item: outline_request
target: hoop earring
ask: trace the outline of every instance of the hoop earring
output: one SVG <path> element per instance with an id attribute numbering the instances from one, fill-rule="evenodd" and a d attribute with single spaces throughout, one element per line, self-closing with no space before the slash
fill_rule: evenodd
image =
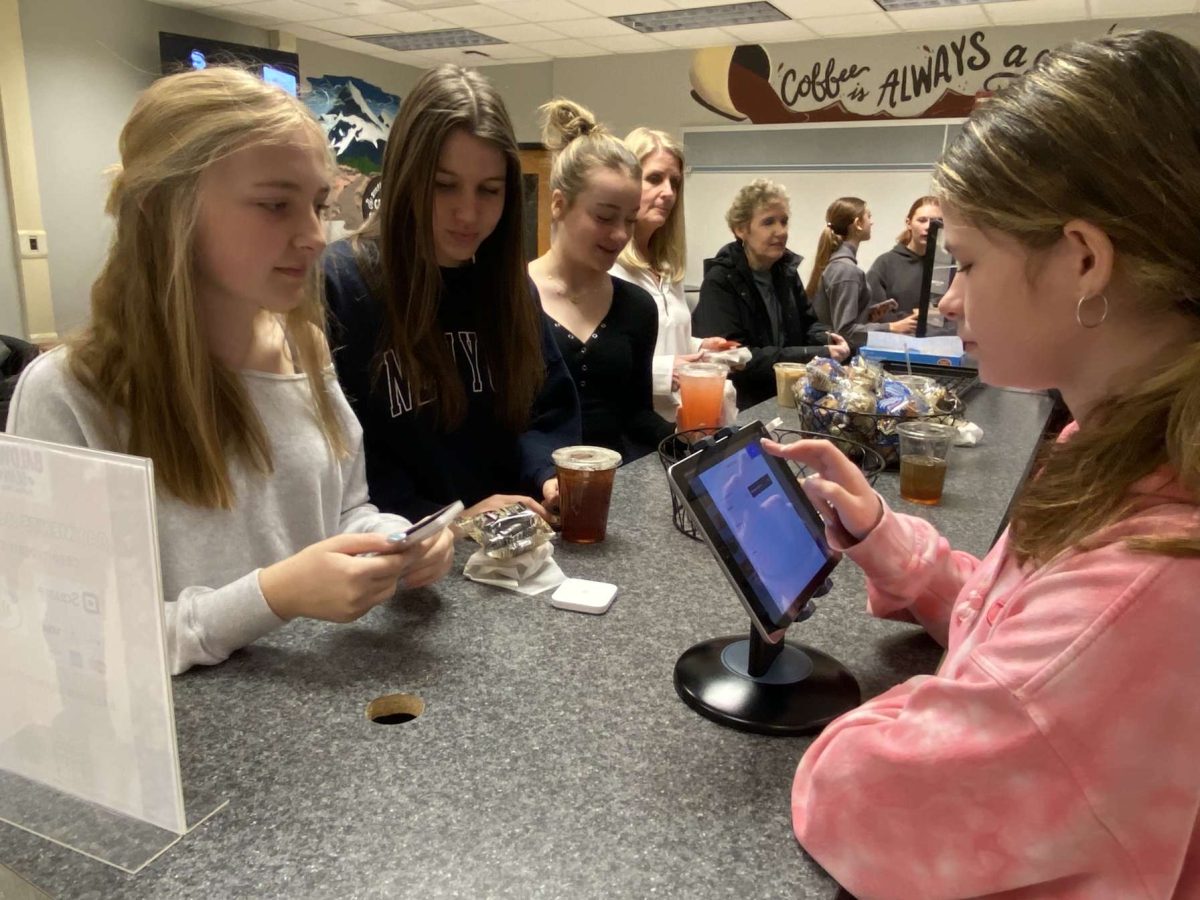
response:
<path id="1" fill-rule="evenodd" d="M 1099 297 L 1103 302 L 1103 308 L 1101 313 L 1099 319 L 1093 322 L 1085 322 L 1081 316 L 1083 305 L 1091 298 L 1086 295 L 1081 297 L 1076 306 L 1075 316 L 1078 324 L 1085 329 L 1092 329 L 1100 326 L 1106 321 L 1109 310 L 1109 303 L 1105 294 L 1099 294 L 1094 296 Z"/>

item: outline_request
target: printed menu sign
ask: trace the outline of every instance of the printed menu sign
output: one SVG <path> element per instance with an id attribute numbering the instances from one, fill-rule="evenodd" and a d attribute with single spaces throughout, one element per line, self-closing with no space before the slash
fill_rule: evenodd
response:
<path id="1" fill-rule="evenodd" d="M 164 631 L 151 463 L 144 459 L 56 445 L 0 434 L 0 685 L 0 770 L 180 835 L 186 831 Z M 7 818 L 1 801 L 0 818 Z"/>

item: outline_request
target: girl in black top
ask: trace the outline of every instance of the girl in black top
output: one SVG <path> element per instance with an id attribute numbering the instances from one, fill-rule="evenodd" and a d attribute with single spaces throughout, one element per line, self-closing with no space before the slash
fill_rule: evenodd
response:
<path id="1" fill-rule="evenodd" d="M 542 307 L 553 322 L 553 333 L 576 383 L 582 406 L 584 442 L 617 450 L 626 462 L 645 454 L 673 431 L 673 426 L 654 412 L 652 392 L 652 359 L 657 336 L 657 310 L 646 290 L 607 274 L 631 236 L 641 202 L 640 164 L 624 144 L 598 127 L 590 112 L 565 99 L 544 104 L 544 143 L 557 152 L 551 178 L 551 215 L 555 225 L 550 252 L 530 264 L 529 271 L 539 291 Z"/>
<path id="2" fill-rule="evenodd" d="M 327 297 L 335 322 L 333 333 L 338 376 L 363 426 L 370 496 L 379 507 L 415 518 L 459 498 L 472 514 L 520 500 L 544 514 L 556 506 L 558 492 L 552 450 L 580 442 L 580 418 L 576 391 L 534 295 L 524 266 L 520 163 L 511 123 L 496 89 L 475 71 L 449 65 L 427 72 L 408 95 L 392 127 L 384 159 L 381 208 L 355 238 L 331 246 L 325 259 Z"/>

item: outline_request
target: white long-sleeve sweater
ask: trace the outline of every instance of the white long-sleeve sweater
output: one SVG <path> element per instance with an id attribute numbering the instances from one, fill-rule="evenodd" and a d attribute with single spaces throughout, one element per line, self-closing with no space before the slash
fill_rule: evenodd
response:
<path id="1" fill-rule="evenodd" d="M 251 371 L 241 373 L 245 389 L 265 428 L 275 469 L 268 476 L 235 460 L 230 462 L 230 476 L 237 500 L 232 510 L 191 507 L 160 488 L 155 498 L 171 669 L 176 675 L 197 664 L 212 665 L 285 623 L 268 606 L 259 585 L 259 570 L 338 533 L 393 532 L 409 524 L 403 517 L 382 514 L 368 502 L 361 430 L 330 368 L 325 377 L 352 452 L 343 460 L 334 458 L 315 417 L 305 375 L 276 375 Z M 122 452 L 108 436 L 105 414 L 93 395 L 70 374 L 66 348 L 60 348 L 40 357 L 23 372 L 10 407 L 8 432 L 67 445 Z"/>

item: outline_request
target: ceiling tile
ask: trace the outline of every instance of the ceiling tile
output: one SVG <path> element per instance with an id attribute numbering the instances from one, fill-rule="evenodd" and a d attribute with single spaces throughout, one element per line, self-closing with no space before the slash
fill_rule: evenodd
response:
<path id="1" fill-rule="evenodd" d="M 460 27 L 473 28 L 484 26 L 492 26 L 518 24 L 524 20 L 504 11 L 503 7 L 495 6 L 486 6 L 476 3 L 462 6 L 440 9 L 436 13 L 437 17 Z"/>
<path id="2" fill-rule="evenodd" d="M 256 0 L 258 1 L 222 8 L 222 16 L 227 12 L 273 20 L 280 23 L 289 22 L 308 22 L 329 18 L 328 10 L 296 0 Z"/>
<path id="3" fill-rule="evenodd" d="M 321 7 L 342 16 L 354 17 L 403 11 L 403 7 L 390 3 L 385 0 L 303 0 L 312 5 Z"/>
<path id="4" fill-rule="evenodd" d="M 793 41 L 809 40 L 816 37 L 815 32 L 800 23 L 793 21 L 774 22 L 727 26 L 722 29 L 740 42 L 757 43 L 779 43 Z"/>
<path id="5" fill-rule="evenodd" d="M 344 35 L 304 24 L 296 23 L 288 23 L 280 29 L 300 39 L 320 43 L 331 43 L 344 39 Z"/>
<path id="6" fill-rule="evenodd" d="M 524 45 L 539 52 L 555 58 L 594 56 L 607 54 L 605 50 L 587 42 L 579 40 L 558 40 L 556 41 L 548 41 L 530 42 Z"/>
<path id="7" fill-rule="evenodd" d="M 347 18 L 340 18 L 317 21 L 310 23 L 311 27 L 345 36 L 351 36 L 373 34 L 379 34 L 379 26 L 363 19 Z M 289 27 L 289 31 L 294 31 Z"/>
<path id="8" fill-rule="evenodd" d="M 979 5 L 962 5 L 950 7 L 897 11 L 889 13 L 892 21 L 902 29 L 909 31 L 965 28 L 974 28 L 988 25 L 989 21 Z"/>
<path id="9" fill-rule="evenodd" d="M 475 30 L 507 42 L 526 42 L 536 40 L 554 40 L 563 37 L 560 33 L 533 23 L 526 23 L 518 25 L 504 25 L 492 27 L 482 27 Z"/>
<path id="10" fill-rule="evenodd" d="M 459 6 L 463 5 L 461 0 L 403 0 L 403 4 L 400 5 L 424 10 Z"/>
<path id="11" fill-rule="evenodd" d="M 864 35 L 887 33 L 899 31 L 898 27 L 885 13 L 879 12 L 874 14 L 812 18 L 804 20 L 804 24 L 822 37 L 833 36 Z"/>
<path id="12" fill-rule="evenodd" d="M 220 6 L 226 6 L 244 2 L 246 0 L 153 0 L 160 5 L 172 6 L 174 7 L 194 9 L 214 9 Z"/>
<path id="13" fill-rule="evenodd" d="M 1145 16 L 1174 14 L 1194 11 L 1194 3 L 1187 0 L 1090 0 L 1090 7 L 1093 18 L 1102 18 L 1118 16 Z"/>
<path id="14" fill-rule="evenodd" d="M 623 15 L 668 11 L 675 8 L 672 4 L 663 0 L 571 0 L 575 5 L 607 17 Z"/>
<path id="15" fill-rule="evenodd" d="M 836 0 L 832 3 L 828 0 L 770 0 L 773 6 L 797 21 L 812 18 L 829 18 L 832 10 L 836 10 L 839 16 L 874 13 L 882 15 L 880 7 L 872 0 Z M 1033 2 L 1033 0 L 1019 0 L 1019 2 Z"/>
<path id="16" fill-rule="evenodd" d="M 494 60 L 510 60 L 534 58 L 539 57 L 545 58 L 548 56 L 526 46 L 517 44 L 500 44 L 496 45 L 489 45 L 472 48 L 463 48 L 467 50 L 474 50 Z M 468 58 L 480 59 L 478 55 L 467 52 L 463 54 Z"/>
<path id="17" fill-rule="evenodd" d="M 1089 15 L 1085 0 L 1039 0 L 1035 4 L 1025 0 L 1007 0 L 1007 2 L 989 2 L 983 6 L 983 11 L 995 25 L 1016 25 L 1046 22 L 1069 21 L 1087 19 Z"/>
<path id="18" fill-rule="evenodd" d="M 596 18 L 579 19 L 557 22 L 548 21 L 543 24 L 548 28 L 573 37 L 623 36 L 637 33 L 633 29 L 607 18 L 598 17 Z"/>
<path id="19" fill-rule="evenodd" d="M 673 47 L 680 48 L 696 48 L 714 46 L 726 46 L 736 43 L 736 39 L 719 28 L 712 27 L 684 29 L 666 32 L 656 32 L 653 37 Z"/>
<path id="20" fill-rule="evenodd" d="M 586 9 L 567 0 L 513 0 L 497 7 L 507 13 L 531 22 L 558 21 L 564 20 L 590 18 L 594 17 L 594 11 Z"/>
<path id="21" fill-rule="evenodd" d="M 629 34 L 631 35 L 607 37 L 603 36 L 591 38 L 587 41 L 613 53 L 635 53 L 667 50 L 672 48 L 663 42 L 644 34 Z"/>
<path id="22" fill-rule="evenodd" d="M 418 12 L 397 12 L 388 14 L 365 16 L 366 20 L 380 26 L 380 33 L 389 32 L 416 32 L 436 30 L 454 27 L 449 23 L 424 13 Z"/>

